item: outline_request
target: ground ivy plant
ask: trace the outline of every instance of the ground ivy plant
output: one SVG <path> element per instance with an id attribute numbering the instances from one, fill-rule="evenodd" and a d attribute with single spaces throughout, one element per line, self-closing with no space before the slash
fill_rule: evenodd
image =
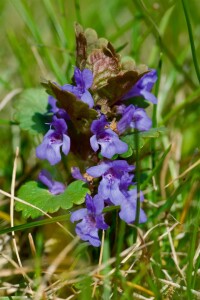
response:
<path id="1" fill-rule="evenodd" d="M 72 81 L 61 86 L 56 82 L 45 80 L 42 83 L 49 96 L 39 89 L 31 89 L 23 93 L 16 106 L 16 117 L 22 129 L 28 130 L 32 133 L 44 134 L 42 142 L 36 146 L 36 155 L 38 159 L 47 161 L 54 169 L 59 164 L 65 162 L 66 158 L 71 155 L 73 162 L 71 173 L 68 177 L 68 182 L 63 183 L 58 181 L 46 170 L 41 170 L 36 181 L 27 182 L 19 189 L 18 196 L 44 211 L 52 214 L 60 209 L 70 210 L 71 215 L 70 222 L 77 222 L 75 230 L 82 240 L 87 241 L 92 245 L 97 247 L 101 244 L 98 231 L 106 229 L 113 224 L 107 224 L 105 220 L 105 208 L 109 206 L 117 206 L 119 218 L 128 223 L 144 223 L 148 219 L 141 205 L 144 198 L 142 191 L 138 190 L 134 152 L 145 144 L 145 139 L 156 136 L 152 128 L 152 121 L 145 109 L 150 103 L 157 104 L 157 99 L 152 93 L 152 89 L 157 79 L 157 71 L 144 65 L 136 66 L 133 59 L 119 56 L 110 42 L 103 38 L 99 38 L 93 29 L 84 30 L 78 23 L 75 27 L 76 45 L 76 64 Z M 24 217 L 30 217 L 35 218 L 42 215 L 41 211 L 22 203 L 16 203 L 16 209 L 22 212 Z"/>

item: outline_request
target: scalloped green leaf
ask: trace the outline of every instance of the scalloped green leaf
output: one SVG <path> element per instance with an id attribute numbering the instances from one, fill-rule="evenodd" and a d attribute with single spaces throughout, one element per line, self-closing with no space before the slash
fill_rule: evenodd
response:
<path id="1" fill-rule="evenodd" d="M 48 99 L 48 97 L 44 90 L 40 88 L 35 89 L 31 88 L 31 89 L 24 90 L 19 96 L 15 103 L 14 108 L 16 109 L 15 118 L 19 123 L 20 128 L 28 131 L 32 133 L 33 134 L 40 133 L 44 133 L 48 130 L 48 126 L 44 123 L 47 123 L 48 121 L 47 117 L 44 115 L 47 111 Z"/>
<path id="2" fill-rule="evenodd" d="M 80 180 L 76 180 L 69 185 L 64 193 L 64 194 L 58 195 L 60 196 L 65 194 L 66 197 L 68 199 L 74 204 L 80 205 L 80 204 L 84 203 L 86 194 L 90 194 L 90 190 L 89 190 L 84 182 Z M 62 208 L 67 208 L 63 206 L 62 206 Z"/>
<path id="3" fill-rule="evenodd" d="M 47 213 L 53 213 L 59 210 L 60 208 L 65 209 L 69 209 L 75 204 L 80 204 L 84 203 L 86 194 L 90 192 L 83 181 L 77 180 L 68 185 L 64 193 L 58 195 L 54 195 L 49 192 L 43 185 L 37 182 L 33 181 L 28 182 L 20 188 L 18 193 L 18 197 L 30 204 L 35 206 Z M 22 211 L 23 218 L 29 218 L 27 217 L 35 218 L 44 214 L 35 208 L 25 204 L 16 201 L 15 207 L 17 211 Z"/>

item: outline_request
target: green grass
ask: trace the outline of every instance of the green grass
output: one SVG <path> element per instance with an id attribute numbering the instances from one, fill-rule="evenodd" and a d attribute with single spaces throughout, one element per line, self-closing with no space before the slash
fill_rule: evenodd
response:
<path id="1" fill-rule="evenodd" d="M 0 54 L 1 64 L 0 81 L 1 101 L 9 93 L 19 87 L 23 90 L 40 86 L 41 78 L 49 79 L 63 84 L 71 79 L 75 62 L 75 42 L 73 25 L 75 21 L 81 22 L 84 27 L 93 27 L 101 37 L 106 37 L 118 49 L 120 54 L 132 56 L 138 64 L 143 63 L 158 70 L 159 79 L 153 92 L 158 96 L 158 106 L 151 107 L 148 112 L 153 117 L 153 128 L 165 126 L 165 130 L 136 153 L 138 189 L 145 191 L 145 199 L 143 207 L 148 217 L 147 223 L 138 226 L 136 239 L 136 229 L 116 220 L 116 210 L 110 210 L 108 215 L 116 226 L 115 231 L 110 229 L 105 234 L 104 246 L 102 250 L 102 262 L 98 266 L 100 249 L 94 249 L 79 241 L 75 242 L 59 228 L 55 222 L 60 222 L 73 233 L 74 228 L 65 217 L 66 211 L 53 215 L 53 219 L 24 220 L 20 213 L 15 212 L 15 227 L 10 230 L 9 215 L 9 199 L 0 193 L 0 245 L 1 249 L 0 262 L 0 299 L 33 299 L 40 287 L 43 292 L 41 299 L 91 299 L 95 281 L 96 287 L 93 299 L 174 299 L 200 299 L 199 203 L 200 199 L 199 164 L 194 164 L 200 159 L 199 144 L 200 87 L 199 89 L 200 75 L 198 58 L 200 57 L 199 26 L 199 1 L 171 0 L 163 1 L 143 0 L 127 0 L 123 2 L 118 0 L 81 1 L 51 0 L 0 0 L 0 37 L 1 47 Z M 0 112 L 1 145 L 0 150 L 0 190 L 10 191 L 13 163 L 16 146 L 20 147 L 17 172 L 16 191 L 26 181 L 36 179 L 39 171 L 44 165 L 35 160 L 34 149 L 38 139 L 19 129 L 15 121 L 13 104 L 18 100 L 15 95 Z M 21 260 L 24 270 L 30 281 L 21 273 L 9 233 L 14 230 Z M 60 260 L 49 280 L 44 281 L 49 266 L 54 266 L 56 258 Z M 70 249 L 64 257 L 60 258 L 60 254 L 68 244 Z M 54 171 L 61 175 L 65 172 L 64 167 Z M 33 239 L 31 243 L 29 232 Z"/>

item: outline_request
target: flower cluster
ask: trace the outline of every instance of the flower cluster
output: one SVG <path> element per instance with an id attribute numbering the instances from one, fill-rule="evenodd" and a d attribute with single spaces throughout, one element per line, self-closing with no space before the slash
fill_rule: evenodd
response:
<path id="1" fill-rule="evenodd" d="M 105 231 L 108 227 L 104 220 L 104 208 L 111 205 L 119 207 L 119 217 L 127 223 L 133 223 L 136 219 L 137 203 L 139 197 L 141 203 L 144 199 L 142 192 L 138 195 L 136 182 L 134 180 L 134 172 L 135 168 L 133 164 L 129 164 L 126 159 L 123 159 L 123 154 L 127 153 L 129 146 L 122 138 L 128 134 L 134 134 L 135 132 L 148 131 L 152 125 L 152 121 L 144 109 L 135 104 L 134 97 L 140 97 L 156 105 L 157 100 L 151 92 L 153 86 L 157 79 L 156 70 L 148 69 L 143 73 L 138 75 L 138 79 L 131 85 L 128 81 L 129 89 L 119 86 L 120 92 L 120 98 L 110 100 L 110 96 L 109 75 L 107 70 L 112 62 L 109 57 L 106 57 L 108 66 L 101 65 L 101 55 L 103 60 L 105 53 L 100 51 L 96 62 L 93 51 L 85 67 L 79 66 L 75 68 L 73 80 L 73 84 L 66 84 L 58 88 L 63 92 L 76 98 L 76 105 L 82 102 L 86 105 L 89 112 L 95 111 L 95 118 L 90 122 L 89 131 L 85 134 L 84 139 L 89 139 L 88 143 L 78 144 L 81 132 L 81 127 L 75 138 L 77 129 L 74 125 L 74 108 L 67 110 L 65 105 L 60 105 L 60 101 L 52 96 L 48 97 L 49 108 L 49 112 L 52 113 L 52 121 L 49 125 L 49 130 L 45 135 L 42 142 L 36 149 L 36 156 L 43 160 L 47 160 L 51 165 L 55 165 L 61 161 L 71 151 L 77 155 L 77 164 L 71 170 L 72 180 L 76 179 L 84 181 L 91 191 L 91 195 L 87 194 L 85 198 L 85 208 L 81 208 L 71 213 L 71 222 L 77 222 L 75 230 L 82 240 L 87 241 L 92 245 L 97 247 L 101 244 L 98 233 L 100 229 Z M 65 188 L 63 184 L 53 180 L 48 172 L 44 170 L 39 174 L 39 180 L 48 187 L 49 191 L 53 194 L 59 194 L 64 192 Z M 140 208 L 139 221 L 141 223 L 145 222 L 147 218 L 142 208 Z M 104 74 L 108 83 L 105 89 L 100 85 Z M 124 78 L 126 79 L 127 74 L 124 70 Z M 85 153 L 87 153 L 87 160 L 85 160 Z M 80 148 L 78 155 L 76 150 Z M 101 81 L 98 82 L 101 74 Z M 111 77 L 119 76 L 115 74 Z M 118 56 L 115 53 L 117 61 Z M 70 128 L 76 129 L 70 131 Z"/>

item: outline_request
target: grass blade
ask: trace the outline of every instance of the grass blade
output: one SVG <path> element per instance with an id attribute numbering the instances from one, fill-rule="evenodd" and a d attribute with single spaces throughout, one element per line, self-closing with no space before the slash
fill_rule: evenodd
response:
<path id="1" fill-rule="evenodd" d="M 188 31 L 190 42 L 192 54 L 194 65 L 196 73 L 199 82 L 200 84 L 200 71 L 197 59 L 195 47 L 194 41 L 193 37 L 192 28 L 188 11 L 187 2 L 184 0 L 182 0 L 182 4 L 184 12 L 187 25 Z"/>
<path id="2" fill-rule="evenodd" d="M 44 225 L 53 223 L 61 221 L 65 221 L 69 220 L 70 215 L 68 214 L 64 215 L 63 215 L 56 217 L 54 217 L 50 219 L 46 219 L 38 221 L 35 221 L 12 227 L 7 228 L 0 230 L 0 235 L 12 232 L 24 230 L 29 228 L 33 228 L 38 226 L 42 226 Z"/>

